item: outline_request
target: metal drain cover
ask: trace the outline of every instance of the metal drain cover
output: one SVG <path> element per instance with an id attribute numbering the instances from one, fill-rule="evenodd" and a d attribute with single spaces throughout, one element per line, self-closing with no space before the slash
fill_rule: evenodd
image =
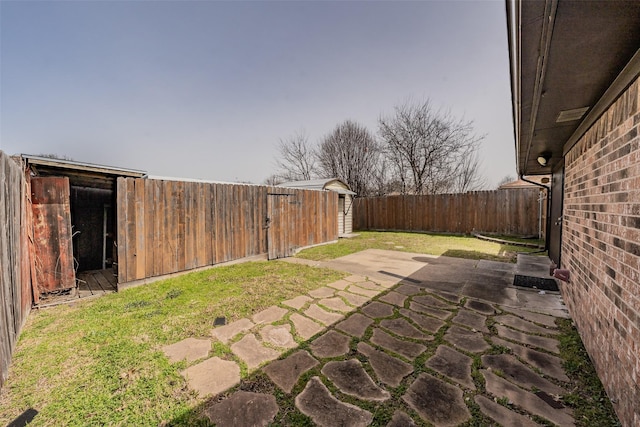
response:
<path id="1" fill-rule="evenodd" d="M 554 278 L 544 278 L 528 276 L 521 275 L 515 274 L 513 286 L 515 286 L 536 289 L 550 291 L 559 291 L 557 283 Z"/>

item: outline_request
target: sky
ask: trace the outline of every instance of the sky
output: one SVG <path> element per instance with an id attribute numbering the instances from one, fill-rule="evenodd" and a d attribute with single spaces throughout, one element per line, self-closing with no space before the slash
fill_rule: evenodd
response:
<path id="1" fill-rule="evenodd" d="M 492 187 L 507 175 L 515 176 L 515 154 L 513 133 L 505 8 L 504 1 L 340 2 L 106 1 L 0 1 L 0 150 L 10 154 L 56 154 L 84 162 L 143 170 L 151 175 L 259 183 L 276 171 L 277 142 L 302 132 L 315 144 L 348 118 L 376 133 L 379 116 L 393 113 L 394 106 L 410 101 L 419 102 L 429 99 L 434 107 L 450 111 L 456 117 L 473 121 L 476 134 L 485 136 L 480 153 L 483 173 Z"/>

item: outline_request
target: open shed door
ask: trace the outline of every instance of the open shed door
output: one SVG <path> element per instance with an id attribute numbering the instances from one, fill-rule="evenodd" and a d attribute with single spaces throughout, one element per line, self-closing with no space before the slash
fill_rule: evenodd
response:
<path id="1" fill-rule="evenodd" d="M 34 262 L 39 293 L 48 293 L 76 287 L 72 245 L 72 238 L 70 204 L 70 190 L 68 177 L 32 177 L 31 182 L 31 193 L 33 217 L 34 239 Z"/>

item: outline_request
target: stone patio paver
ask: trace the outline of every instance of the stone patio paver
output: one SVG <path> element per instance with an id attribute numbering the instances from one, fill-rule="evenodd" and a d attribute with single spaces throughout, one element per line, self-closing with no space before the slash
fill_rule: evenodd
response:
<path id="1" fill-rule="evenodd" d="M 538 313 L 527 310 L 510 307 L 504 307 L 505 311 L 511 312 L 532 322 L 538 323 L 551 328 L 557 328 L 555 321 L 555 317 L 545 314 Z"/>
<path id="2" fill-rule="evenodd" d="M 207 357 L 211 348 L 211 340 L 209 339 L 186 338 L 186 339 L 180 341 L 173 344 L 162 347 L 162 350 L 171 362 L 178 362 L 186 359 L 187 362 L 192 362 Z"/>
<path id="3" fill-rule="evenodd" d="M 275 306 L 271 306 L 264 310 L 253 315 L 252 318 L 253 322 L 257 325 L 263 323 L 272 323 L 281 320 L 289 311 L 280 307 Z"/>
<path id="4" fill-rule="evenodd" d="M 250 426 L 261 427 L 269 425 L 273 420 L 279 409 L 274 396 L 266 394 L 242 391 L 238 391 L 228 398 L 215 404 L 204 412 L 215 425 L 235 427 L 243 427 Z"/>
<path id="5" fill-rule="evenodd" d="M 269 361 L 276 359 L 281 353 L 271 348 L 264 347 L 256 338 L 254 334 L 248 334 L 239 341 L 235 343 L 231 346 L 231 351 L 238 357 L 247 364 L 248 370 L 253 370 L 263 363 Z"/>
<path id="6" fill-rule="evenodd" d="M 407 298 L 407 296 L 400 293 L 394 291 L 390 291 L 385 295 L 379 298 L 379 300 L 387 303 L 401 307 L 403 307 L 405 302 Z"/>
<path id="7" fill-rule="evenodd" d="M 536 423 L 529 418 L 513 411 L 481 395 L 475 395 L 475 401 L 485 415 L 494 420 L 504 427 L 539 427 L 539 424 Z"/>
<path id="8" fill-rule="evenodd" d="M 496 322 L 530 334 L 553 335 L 559 334 L 559 331 L 555 329 L 550 329 L 539 326 L 531 322 L 509 314 L 505 315 L 496 316 L 494 319 Z"/>
<path id="9" fill-rule="evenodd" d="M 308 294 L 314 298 L 325 298 L 333 296 L 336 290 L 334 288 L 328 287 L 325 286 L 308 292 Z"/>
<path id="10" fill-rule="evenodd" d="M 433 340 L 434 337 L 427 335 L 420 331 L 409 323 L 406 319 L 402 318 L 397 318 L 395 319 L 385 319 L 380 322 L 380 326 L 392 332 L 397 335 L 408 338 L 423 340 Z"/>
<path id="11" fill-rule="evenodd" d="M 263 342 L 282 348 L 288 349 L 295 348 L 297 345 L 291 333 L 291 324 L 285 324 L 281 325 L 265 325 L 259 332 Z"/>
<path id="12" fill-rule="evenodd" d="M 481 371 L 486 381 L 486 390 L 498 398 L 507 397 L 509 401 L 533 414 L 541 416 L 561 426 L 575 426 L 574 421 L 571 415 L 571 411 L 565 408 L 559 409 L 554 408 L 534 394 L 524 390 L 518 387 L 490 372 L 483 370 Z"/>
<path id="13" fill-rule="evenodd" d="M 211 330 L 212 336 L 225 344 L 226 344 L 233 338 L 240 333 L 248 331 L 255 326 L 249 319 L 241 319 L 239 320 L 216 328 Z"/>
<path id="14" fill-rule="evenodd" d="M 495 326 L 499 336 L 516 341 L 520 343 L 527 344 L 550 351 L 557 354 L 559 354 L 558 341 L 554 339 L 526 334 L 526 333 L 514 330 L 501 325 L 497 325 Z"/>
<path id="15" fill-rule="evenodd" d="M 412 297 L 412 301 L 425 306 L 443 309 L 450 309 L 454 307 L 450 304 L 440 300 L 430 295 L 420 295 Z"/>
<path id="16" fill-rule="evenodd" d="M 353 283 L 342 279 L 326 285 L 329 287 L 331 287 L 337 290 L 344 290 Z"/>
<path id="17" fill-rule="evenodd" d="M 349 292 L 360 295 L 366 297 L 370 299 L 376 296 L 382 292 L 382 291 L 377 290 L 373 290 L 362 288 L 356 285 L 353 285 L 348 288 Z"/>
<path id="18" fill-rule="evenodd" d="M 295 399 L 295 405 L 302 413 L 308 416 L 318 425 L 322 427 L 332 427 L 336 426 L 353 427 L 363 427 L 367 426 L 372 422 L 373 418 L 371 413 L 354 405 L 342 402 L 334 397 L 318 377 L 313 377 L 307 384 L 304 390 Z"/>
<path id="19" fill-rule="evenodd" d="M 383 291 L 386 289 L 381 286 L 378 285 L 373 282 L 369 281 L 365 281 L 363 282 L 358 282 L 357 285 L 360 288 L 376 291 Z"/>
<path id="20" fill-rule="evenodd" d="M 197 392 L 201 397 L 207 395 L 217 395 L 238 384 L 240 380 L 240 369 L 236 362 L 223 360 L 218 357 L 213 357 L 202 362 L 192 366 L 182 371 L 181 374 L 187 381 L 188 388 Z"/>
<path id="21" fill-rule="evenodd" d="M 345 320 L 335 325 L 335 328 L 356 337 L 361 338 L 364 334 L 369 326 L 375 322 L 372 319 L 359 313 L 354 313 Z"/>
<path id="22" fill-rule="evenodd" d="M 427 314 L 431 316 L 436 317 L 440 319 L 445 320 L 451 316 L 452 312 L 440 309 L 425 306 L 416 302 L 412 301 L 410 304 L 409 308 L 414 311 L 420 313 Z"/>
<path id="23" fill-rule="evenodd" d="M 305 306 L 308 302 L 313 301 L 313 299 L 305 295 L 301 295 L 291 299 L 282 302 L 282 304 L 286 305 L 295 309 L 298 310 Z"/>
<path id="24" fill-rule="evenodd" d="M 275 384 L 287 393 L 290 393 L 302 374 L 317 366 L 320 363 L 315 359 L 306 351 L 301 350 L 294 353 L 282 360 L 273 361 L 263 368 L 263 370 Z"/>
<path id="25" fill-rule="evenodd" d="M 444 321 L 428 316 L 423 315 L 411 310 L 402 308 L 400 310 L 400 314 L 407 318 L 411 320 L 415 323 L 422 329 L 435 334 L 445 323 Z"/>
<path id="26" fill-rule="evenodd" d="M 344 278 L 343 280 L 353 283 L 355 283 L 362 282 L 368 280 L 364 277 L 359 275 L 351 275 L 349 276 Z"/>
<path id="27" fill-rule="evenodd" d="M 456 326 L 451 326 L 444 335 L 444 339 L 456 347 L 474 353 L 482 352 L 490 348 L 490 346 L 484 339 L 481 333 L 477 332 L 474 332 L 464 328 Z"/>
<path id="28" fill-rule="evenodd" d="M 361 311 L 368 316 L 374 319 L 389 317 L 394 314 L 394 309 L 392 305 L 387 304 L 375 301 L 363 307 Z"/>
<path id="29" fill-rule="evenodd" d="M 399 386 L 403 378 L 413 372 L 413 366 L 403 361 L 375 348 L 364 342 L 359 342 L 357 348 L 358 352 L 366 356 L 378 379 L 384 383 L 393 387 Z"/>
<path id="30" fill-rule="evenodd" d="M 426 347 L 418 343 L 401 340 L 390 335 L 378 328 L 375 328 L 371 337 L 370 342 L 405 357 L 410 360 L 414 360 L 418 356 L 426 350 Z"/>
<path id="31" fill-rule="evenodd" d="M 311 304 L 308 309 L 304 311 L 305 315 L 324 324 L 328 326 L 333 324 L 343 319 L 344 317 L 343 315 L 332 312 L 329 312 L 321 308 L 316 304 Z"/>
<path id="32" fill-rule="evenodd" d="M 377 386 L 363 368 L 361 362 L 356 359 L 350 359 L 345 361 L 333 361 L 328 363 L 322 368 L 321 372 L 335 384 L 341 392 L 355 397 L 362 400 L 373 401 L 387 401 L 390 397 L 389 392 Z"/>
<path id="33" fill-rule="evenodd" d="M 425 420 L 433 424 L 437 427 L 442 427 L 455 426 L 464 422 L 471 418 L 469 411 L 463 400 L 463 393 L 461 389 L 447 383 L 428 374 L 422 373 L 411 385 L 402 399 Z"/>
<path id="34" fill-rule="evenodd" d="M 324 327 L 312 320 L 297 313 L 293 313 L 290 317 L 290 319 L 294 325 L 296 332 L 302 339 L 307 340 L 318 333 L 322 331 Z"/>
<path id="35" fill-rule="evenodd" d="M 493 343 L 510 349 L 515 354 L 527 363 L 541 370 L 544 374 L 548 376 L 564 382 L 569 382 L 569 379 L 565 373 L 562 366 L 563 362 L 560 358 L 514 343 L 492 336 L 491 339 Z"/>
<path id="36" fill-rule="evenodd" d="M 457 305 L 458 304 L 462 301 L 463 297 L 459 295 L 450 293 L 448 292 L 438 290 L 434 290 L 433 293 Z"/>
<path id="37" fill-rule="evenodd" d="M 344 313 L 348 313 L 354 310 L 353 306 L 348 305 L 339 297 L 335 297 L 331 298 L 320 299 L 317 303 L 328 308 L 332 310 Z"/>
<path id="38" fill-rule="evenodd" d="M 487 333 L 489 332 L 486 322 L 487 318 L 482 315 L 467 309 L 460 309 L 459 313 L 451 320 L 455 323 L 467 326 L 475 330 Z"/>
<path id="39" fill-rule="evenodd" d="M 472 299 L 468 299 L 466 303 L 465 302 L 465 307 L 476 311 L 481 313 L 485 315 L 493 315 L 497 312 L 494 307 L 488 303 Z"/>
<path id="40" fill-rule="evenodd" d="M 410 417 L 403 411 L 399 410 L 395 411 L 391 421 L 387 425 L 386 427 L 416 427 L 414 420 Z"/>
<path id="41" fill-rule="evenodd" d="M 566 393 L 566 391 L 545 379 L 541 377 L 533 371 L 517 360 L 513 355 L 501 354 L 499 355 L 483 355 L 481 359 L 484 366 L 494 371 L 499 370 L 503 373 L 504 378 L 524 388 L 531 390 L 534 388 L 542 390 L 549 394 L 562 395 Z"/>
<path id="42" fill-rule="evenodd" d="M 471 368 L 473 361 L 471 358 L 445 345 L 440 345 L 437 349 L 435 354 L 431 358 L 427 360 L 426 365 L 432 369 L 448 377 L 458 383 L 472 390 L 476 389 L 471 376 Z"/>
<path id="43" fill-rule="evenodd" d="M 311 352 L 318 358 L 329 358 L 343 355 L 349 352 L 349 345 L 351 338 L 336 331 L 331 330 L 314 340 L 310 345 Z"/>
<path id="44" fill-rule="evenodd" d="M 404 295 L 409 296 L 417 295 L 423 292 L 422 288 L 418 286 L 409 284 L 402 284 L 395 288 L 395 291 Z"/>
<path id="45" fill-rule="evenodd" d="M 350 292 L 344 291 L 339 291 L 337 294 L 342 297 L 350 304 L 356 307 L 359 307 L 367 303 L 370 299 L 361 295 L 357 295 Z"/>

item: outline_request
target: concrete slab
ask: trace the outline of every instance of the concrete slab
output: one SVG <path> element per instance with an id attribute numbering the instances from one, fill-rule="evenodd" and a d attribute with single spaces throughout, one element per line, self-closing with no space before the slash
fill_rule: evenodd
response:
<path id="1" fill-rule="evenodd" d="M 361 295 L 357 295 L 350 292 L 344 291 L 340 291 L 336 294 L 338 295 L 346 300 L 347 302 L 355 307 L 359 307 L 365 304 L 369 301 L 369 298 L 365 297 Z"/>
<path id="2" fill-rule="evenodd" d="M 264 323 L 271 323 L 276 322 L 282 319 L 289 311 L 280 307 L 275 306 L 271 306 L 263 311 L 257 313 L 252 316 L 252 320 L 256 325 Z"/>
<path id="3" fill-rule="evenodd" d="M 486 381 L 486 390 L 493 395 L 498 398 L 506 397 L 511 402 L 529 412 L 547 419 L 561 426 L 574 426 L 575 424 L 570 410 L 566 408 L 558 409 L 554 408 L 534 394 L 521 389 L 505 380 L 490 372 L 482 370 L 482 373 Z"/>
<path id="4" fill-rule="evenodd" d="M 559 353 L 558 342 L 556 339 L 549 338 L 531 335 L 505 327 L 501 325 L 495 325 L 496 329 L 500 337 L 512 340 L 521 343 L 544 349 L 557 354 Z"/>
<path id="5" fill-rule="evenodd" d="M 351 339 L 347 336 L 332 330 L 315 339 L 311 344 L 310 348 L 313 355 L 319 358 L 329 358 L 343 355 L 349 352 L 349 344 Z"/>
<path id="6" fill-rule="evenodd" d="M 376 249 L 367 249 L 367 250 L 348 255 L 337 259 L 322 263 L 321 265 L 338 270 L 350 272 L 361 277 L 367 277 L 375 282 L 388 281 L 392 278 L 396 278 L 395 282 L 407 277 L 425 265 L 424 263 L 413 258 L 426 258 L 422 254 Z M 363 281 L 361 280 L 353 280 L 354 282 Z"/>
<path id="7" fill-rule="evenodd" d="M 271 395 L 242 391 L 238 391 L 228 398 L 215 404 L 204 412 L 213 424 L 224 426 L 239 427 L 251 426 L 260 427 L 267 426 L 272 422 L 279 410 L 275 397 Z"/>
<path id="8" fill-rule="evenodd" d="M 213 357 L 182 371 L 181 375 L 186 379 L 188 388 L 197 392 L 202 397 L 209 395 L 217 395 L 236 385 L 240 382 L 240 368 L 235 362 L 231 361 L 223 360 L 217 357 Z"/>
<path id="9" fill-rule="evenodd" d="M 391 421 L 385 427 L 416 427 L 414 420 L 408 416 L 405 412 L 399 410 L 395 411 Z"/>
<path id="10" fill-rule="evenodd" d="M 547 292 L 542 294 L 537 291 L 518 289 L 517 292 L 517 303 L 506 303 L 503 305 L 507 306 L 507 311 L 514 311 L 510 308 L 521 308 L 536 312 L 545 313 L 552 316 L 564 318 L 570 318 L 568 310 L 564 303 L 560 294 Z"/>
<path id="11" fill-rule="evenodd" d="M 439 345 L 435 354 L 426 362 L 426 366 L 448 377 L 459 384 L 469 389 L 474 390 L 476 389 L 471 376 L 471 368 L 473 361 L 471 358 L 445 345 Z"/>
<path id="12" fill-rule="evenodd" d="M 409 305 L 410 310 L 420 313 L 427 314 L 431 316 L 436 317 L 440 319 L 445 320 L 451 316 L 453 312 L 449 311 L 425 306 L 421 304 L 412 301 Z"/>
<path id="13" fill-rule="evenodd" d="M 162 350 L 171 362 L 178 362 L 185 359 L 188 362 L 192 362 L 207 357 L 211 348 L 211 339 L 204 339 L 188 338 L 176 343 L 162 347 Z"/>
<path id="14" fill-rule="evenodd" d="M 374 319 L 378 319 L 392 316 L 394 313 L 394 307 L 391 305 L 375 301 L 368 304 L 361 309 L 362 312 L 368 316 Z"/>
<path id="15" fill-rule="evenodd" d="M 345 361 L 333 361 L 326 364 L 321 371 L 329 380 L 331 380 L 342 393 L 352 396 L 362 400 L 380 402 L 390 399 L 390 394 L 376 385 L 363 368 L 361 362 L 356 359 L 350 359 Z"/>
<path id="16" fill-rule="evenodd" d="M 342 279 L 335 282 L 333 282 L 327 285 L 329 287 L 333 288 L 337 290 L 345 290 L 348 286 L 352 284 L 352 282 Z"/>
<path id="17" fill-rule="evenodd" d="M 360 342 L 357 347 L 358 351 L 362 354 L 366 356 L 378 379 L 389 386 L 395 387 L 399 386 L 403 378 L 413 372 L 413 366 L 403 361 L 384 352 L 378 350 L 366 343 Z"/>
<path id="18" fill-rule="evenodd" d="M 233 338 L 239 334 L 245 332 L 249 331 L 255 325 L 248 319 L 242 319 L 216 328 L 211 330 L 212 336 L 225 344 L 226 344 Z"/>
<path id="19" fill-rule="evenodd" d="M 282 325 L 267 325 L 260 329 L 259 332 L 263 342 L 282 348 L 287 349 L 295 348 L 297 345 L 291 333 L 291 324 L 284 324 Z"/>
<path id="20" fill-rule="evenodd" d="M 486 260 L 479 260 L 476 267 L 479 269 L 492 270 L 512 272 L 515 272 L 516 268 L 516 264 L 496 261 Z"/>
<path id="21" fill-rule="evenodd" d="M 480 313 L 488 316 L 493 315 L 497 312 L 491 304 L 484 302 L 472 299 L 468 299 L 465 305 L 466 308 L 474 310 Z"/>
<path id="22" fill-rule="evenodd" d="M 344 317 L 343 315 L 332 312 L 327 311 L 321 308 L 316 304 L 311 304 L 304 312 L 305 315 L 323 324 L 328 326 L 333 324 L 343 319 Z"/>
<path id="23" fill-rule="evenodd" d="M 486 325 L 486 317 L 473 311 L 465 309 L 460 309 L 458 313 L 452 320 L 454 322 L 471 328 L 474 330 L 489 333 L 489 329 Z"/>
<path id="24" fill-rule="evenodd" d="M 309 295 L 314 298 L 325 298 L 333 296 L 336 290 L 334 288 L 328 287 L 325 286 L 308 292 Z"/>
<path id="25" fill-rule="evenodd" d="M 231 346 L 231 351 L 238 357 L 245 362 L 249 370 L 253 370 L 262 364 L 262 363 L 276 359 L 281 353 L 271 348 L 264 347 L 256 338 L 254 334 L 248 334 L 239 341 L 235 343 Z"/>
<path id="26" fill-rule="evenodd" d="M 405 302 L 407 298 L 408 297 L 400 293 L 392 291 L 391 291 L 379 298 L 379 301 L 382 301 L 399 307 L 403 307 Z"/>
<path id="27" fill-rule="evenodd" d="M 287 393 L 290 393 L 302 374 L 317 366 L 320 363 L 315 359 L 306 351 L 301 350 L 294 353 L 282 360 L 273 361 L 263 368 L 263 370 L 275 384 Z"/>
<path id="28" fill-rule="evenodd" d="M 428 316 L 423 315 L 411 310 L 407 309 L 400 309 L 400 314 L 405 317 L 411 320 L 416 324 L 422 329 L 434 334 L 446 323 L 441 320 Z"/>
<path id="29" fill-rule="evenodd" d="M 385 319 L 380 322 L 380 326 L 399 336 L 409 338 L 421 340 L 431 340 L 434 338 L 432 336 L 428 336 L 423 333 L 409 323 L 406 319 L 402 318 L 397 318 L 395 319 Z"/>
<path id="30" fill-rule="evenodd" d="M 548 376 L 564 382 L 570 382 L 562 367 L 563 363 L 562 359 L 515 343 L 500 339 L 500 338 L 493 336 L 490 340 L 495 344 L 511 349 L 512 352 L 527 363 L 535 367 Z"/>
<path id="31" fill-rule="evenodd" d="M 457 426 L 471 418 L 469 411 L 463 400 L 463 393 L 461 389 L 444 382 L 430 375 L 422 373 L 410 386 L 403 398 L 406 403 L 419 414 L 422 419 L 431 423 L 437 427 Z"/>
<path id="32" fill-rule="evenodd" d="M 324 327 L 312 320 L 297 313 L 293 313 L 290 317 L 291 322 L 293 323 L 295 328 L 296 334 L 305 340 L 309 339 L 313 336 L 322 331 Z"/>
<path id="33" fill-rule="evenodd" d="M 367 426 L 372 422 L 373 418 L 371 413 L 354 405 L 342 402 L 334 397 L 318 377 L 313 377 L 307 384 L 304 390 L 295 399 L 295 405 L 302 413 L 310 417 L 316 425 L 323 427 L 345 426 L 354 427 L 363 427 Z"/>
<path id="34" fill-rule="evenodd" d="M 359 313 L 354 313 L 345 320 L 337 324 L 336 324 L 335 328 L 353 336 L 360 338 L 363 336 L 369 326 L 373 324 L 373 320 L 368 317 L 363 315 Z"/>
<path id="35" fill-rule="evenodd" d="M 451 326 L 444 335 L 444 339 L 451 343 L 454 347 L 462 349 L 469 352 L 477 353 L 482 352 L 490 348 L 490 346 L 484 339 L 482 334 L 478 332 L 474 332 L 467 329 L 456 326 Z"/>
<path id="36" fill-rule="evenodd" d="M 485 415 L 497 422 L 504 427 L 539 427 L 539 425 L 526 416 L 517 413 L 481 395 L 475 395 L 475 401 Z"/>
<path id="37" fill-rule="evenodd" d="M 497 316 L 493 319 L 498 323 L 530 334 L 551 335 L 556 335 L 560 332 L 556 329 L 547 328 L 539 326 L 531 322 L 509 314 L 507 315 L 503 315 Z"/>
<path id="38" fill-rule="evenodd" d="M 406 341 L 396 338 L 377 328 L 375 328 L 371 337 L 370 342 L 400 355 L 410 360 L 414 360 L 418 356 L 426 350 L 426 347 L 418 343 Z"/>
<path id="39" fill-rule="evenodd" d="M 353 311 L 354 307 L 346 304 L 342 298 L 338 297 L 331 298 L 327 298 L 319 300 L 318 304 L 327 308 L 331 310 L 336 311 L 343 313 L 347 313 Z"/>
<path id="40" fill-rule="evenodd" d="M 500 371 L 503 378 L 533 392 L 536 389 L 542 390 L 549 394 L 560 395 L 566 394 L 566 391 L 552 383 L 541 377 L 533 371 L 517 360 L 514 356 L 506 354 L 498 355 L 485 355 L 481 358 L 483 365 L 495 372 Z"/>
<path id="41" fill-rule="evenodd" d="M 465 296 L 490 302 L 490 303 L 514 305 L 518 303 L 516 288 L 509 287 L 512 280 L 510 281 L 493 282 L 481 281 L 477 278 L 472 281 L 468 281 L 465 285 L 461 292 Z"/>
<path id="42" fill-rule="evenodd" d="M 305 295 L 301 295 L 289 300 L 283 301 L 282 304 L 286 305 L 293 308 L 297 310 L 299 310 L 303 307 L 309 302 L 313 301 L 313 299 Z"/>

